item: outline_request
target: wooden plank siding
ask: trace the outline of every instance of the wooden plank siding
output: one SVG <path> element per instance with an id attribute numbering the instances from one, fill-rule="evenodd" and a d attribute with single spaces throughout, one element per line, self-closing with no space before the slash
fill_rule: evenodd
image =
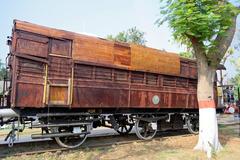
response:
<path id="1" fill-rule="evenodd" d="M 131 45 L 123 43 L 109 41 L 101 38 L 92 37 L 84 35 L 61 30 L 54 29 L 33 24 L 25 22 L 19 21 L 15 21 L 15 30 L 23 30 L 28 32 L 40 34 L 49 37 L 57 38 L 62 39 L 68 39 L 73 41 L 72 55 L 72 59 L 75 60 L 105 64 L 109 65 L 122 66 L 132 70 L 138 70 L 159 73 L 173 75 L 180 75 L 180 59 L 178 54 L 171 53 L 137 45 Z M 169 63 L 175 64 L 170 66 Z M 146 61 L 144 60 L 149 59 Z"/>
<path id="2" fill-rule="evenodd" d="M 14 20 L 14 25 L 11 52 L 11 57 L 9 63 L 11 67 L 12 83 L 11 101 L 12 107 L 32 107 L 36 108 L 51 107 L 84 108 L 192 108 L 197 108 L 197 98 L 196 94 L 197 84 L 197 73 L 196 62 L 191 60 L 180 58 L 178 54 L 170 53 L 142 46 L 124 43 L 110 41 L 103 39 L 61 30 L 46 27 L 26 22 Z M 153 96 L 159 96 L 159 103 L 153 104 Z"/>

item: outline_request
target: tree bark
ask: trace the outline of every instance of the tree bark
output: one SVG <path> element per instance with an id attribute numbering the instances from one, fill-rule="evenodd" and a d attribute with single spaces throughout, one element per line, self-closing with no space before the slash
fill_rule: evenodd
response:
<path id="1" fill-rule="evenodd" d="M 218 138 L 218 130 L 216 114 L 216 106 L 214 98 L 214 82 L 216 70 L 216 66 L 215 65 L 211 66 L 208 57 L 207 57 L 204 49 L 204 45 L 195 38 L 193 37 L 189 37 L 192 43 L 197 62 L 198 68 L 198 79 L 197 94 L 199 109 L 199 137 L 197 145 L 193 148 L 196 150 L 202 150 L 206 152 L 209 159 L 210 158 L 211 158 L 213 152 L 216 152 L 220 150 L 221 146 L 221 145 Z"/>
<path id="2" fill-rule="evenodd" d="M 216 68 L 209 66 L 207 59 L 203 55 L 205 54 L 198 54 L 197 58 L 198 68 L 198 80 L 197 93 L 199 108 L 199 139 L 197 144 L 194 149 L 197 150 L 202 150 L 206 152 L 208 157 L 209 159 L 214 151 L 215 152 L 220 151 L 221 145 L 219 142 L 218 135 L 218 130 L 216 114 L 216 106 L 214 98 L 214 81 L 216 70 Z"/>

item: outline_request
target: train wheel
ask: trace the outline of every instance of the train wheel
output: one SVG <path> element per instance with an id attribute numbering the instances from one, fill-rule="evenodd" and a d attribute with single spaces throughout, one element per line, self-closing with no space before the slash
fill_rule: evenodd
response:
<path id="1" fill-rule="evenodd" d="M 144 118 L 137 119 L 135 124 L 136 134 L 138 137 L 139 138 L 145 140 L 149 140 L 153 138 L 156 134 L 157 130 L 157 122 L 153 122 L 145 121 L 149 118 L 146 117 L 142 117 Z M 150 116 L 149 119 L 151 118 Z"/>
<path id="2" fill-rule="evenodd" d="M 115 130 L 121 135 L 126 135 L 130 132 L 131 132 L 132 129 L 134 125 L 134 122 L 132 118 L 129 119 L 129 121 L 127 116 L 120 116 L 118 117 L 114 117 L 116 118 L 116 122 L 118 126 L 117 130 L 116 128 Z"/>
<path id="3" fill-rule="evenodd" d="M 87 134 L 80 134 L 82 135 L 74 136 L 57 137 L 55 137 L 56 142 L 62 147 L 69 148 L 76 148 L 80 146 L 86 139 L 87 138 Z M 74 128 L 72 127 L 55 127 L 51 128 L 51 131 L 57 133 L 71 132 L 74 133 Z M 85 132 L 86 132 L 87 128 L 88 127 L 85 126 L 81 127 L 77 127 L 78 129 L 78 131 Z"/>
<path id="4" fill-rule="evenodd" d="M 125 135 L 129 133 L 132 129 L 134 124 L 130 124 L 129 122 L 125 121 L 126 122 L 121 122 L 119 125 L 119 127 L 116 131 L 121 135 Z"/>
<path id="5" fill-rule="evenodd" d="M 134 125 L 120 125 L 117 131 L 120 135 L 126 135 L 132 130 L 133 126 Z"/>
<path id="6" fill-rule="evenodd" d="M 199 132 L 199 119 L 198 118 L 188 117 L 187 122 L 187 127 L 189 132 L 193 134 L 198 134 Z"/>
<path id="7" fill-rule="evenodd" d="M 117 123 L 119 126 L 119 127 L 116 131 L 121 135 L 125 135 L 127 134 L 132 130 L 134 123 L 132 118 L 128 121 L 127 117 L 123 117 L 125 116 L 117 118 Z"/>

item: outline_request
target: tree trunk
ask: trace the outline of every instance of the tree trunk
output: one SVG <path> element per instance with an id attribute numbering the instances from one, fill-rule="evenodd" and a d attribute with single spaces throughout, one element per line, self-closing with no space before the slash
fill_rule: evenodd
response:
<path id="1" fill-rule="evenodd" d="M 210 67 L 207 62 L 205 58 L 206 57 L 199 56 L 197 57 L 198 67 L 198 80 L 197 93 L 199 108 L 199 139 L 197 144 L 194 149 L 197 150 L 202 150 L 208 153 L 207 154 L 208 158 L 210 158 L 213 152 L 216 152 L 220 150 L 221 146 L 219 142 L 218 135 L 218 128 L 216 114 L 216 106 L 214 98 L 214 81 L 216 69 L 214 67 Z"/>

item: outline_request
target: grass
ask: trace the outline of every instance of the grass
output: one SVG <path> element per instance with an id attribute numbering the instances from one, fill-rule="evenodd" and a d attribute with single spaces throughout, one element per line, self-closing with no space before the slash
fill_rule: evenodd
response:
<path id="1" fill-rule="evenodd" d="M 221 125 L 217 126 L 219 127 L 219 133 L 226 136 L 235 137 L 240 137 L 240 125 L 236 125 L 238 124 L 234 125 Z"/>

